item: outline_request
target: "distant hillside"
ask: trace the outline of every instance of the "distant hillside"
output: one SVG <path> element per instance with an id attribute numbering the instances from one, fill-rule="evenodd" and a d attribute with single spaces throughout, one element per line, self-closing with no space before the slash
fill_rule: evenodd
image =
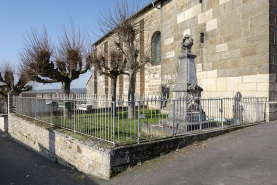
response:
<path id="1" fill-rule="evenodd" d="M 74 92 L 78 94 L 86 94 L 87 93 L 87 89 L 85 88 L 73 88 L 72 87 L 71 92 Z M 53 89 L 43 89 L 41 90 L 34 90 L 30 92 L 52 92 L 57 90 Z M 58 91 L 61 92 L 61 90 Z"/>

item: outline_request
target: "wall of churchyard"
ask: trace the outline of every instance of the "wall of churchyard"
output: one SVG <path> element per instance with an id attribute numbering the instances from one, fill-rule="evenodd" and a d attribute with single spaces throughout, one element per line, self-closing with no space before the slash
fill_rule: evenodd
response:
<path id="1" fill-rule="evenodd" d="M 269 53 L 269 2 L 266 0 L 203 0 L 201 4 L 199 0 L 173 0 L 171 1 L 164 1 L 162 5 L 162 50 L 166 50 L 162 61 L 162 78 L 163 86 L 171 86 L 174 82 L 175 76 L 178 66 L 178 56 L 181 52 L 181 42 L 185 34 L 191 34 L 194 41 L 192 52 L 197 55 L 196 62 L 197 75 L 199 84 L 204 90 L 203 97 L 228 96 L 234 96 L 238 91 L 244 95 L 252 95 L 268 97 L 269 85 L 269 79 L 275 86 L 275 77 L 269 74 L 269 62 L 270 58 Z M 204 42 L 201 44 L 201 33 L 204 33 Z"/>
<path id="2" fill-rule="evenodd" d="M 69 136 L 51 129 L 40 126 L 30 121 L 27 121 L 18 117 L 13 114 L 9 114 L 8 121 L 8 128 L 9 136 L 15 141 L 35 151 L 49 159 L 50 159 L 60 164 L 77 169 L 79 171 L 96 176 L 107 179 L 109 179 L 111 175 L 110 156 L 110 150 L 108 149 L 98 147 L 97 143 L 89 142 L 91 143 L 85 143 L 81 141 Z"/>
<path id="3" fill-rule="evenodd" d="M 161 31 L 160 27 L 161 23 L 161 11 L 156 8 L 152 8 L 146 12 L 139 17 L 137 21 L 142 26 L 144 31 L 139 35 L 140 41 L 145 44 L 140 48 L 141 50 L 139 58 L 145 56 L 151 56 L 151 41 L 153 34 L 157 31 Z M 159 94 L 161 93 L 161 64 L 157 65 L 147 64 L 144 69 L 140 70 L 137 74 L 136 87 L 136 96 L 138 97 L 144 94 L 148 95 Z M 104 94 L 110 94 L 110 80 L 102 76 L 99 76 L 99 73 L 97 71 L 97 79 L 93 78 L 95 71 L 93 66 L 92 69 L 92 76 L 87 84 L 87 90 L 88 94 L 95 94 L 95 93 L 103 95 Z M 123 75 L 118 78 L 117 85 L 117 95 L 123 95 L 128 96 L 129 77 L 127 75 Z M 114 36 L 109 36 L 111 37 L 106 38 L 97 44 L 97 52 L 103 51 L 106 42 L 108 46 L 108 53 L 111 52 L 109 48 L 113 47 L 112 38 Z M 97 81 L 97 92 L 95 89 L 95 81 Z M 157 3 L 156 7 L 161 7 L 161 5 Z M 105 91 L 105 87 L 109 89 Z M 108 56 L 107 52 L 104 53 Z"/>
<path id="4" fill-rule="evenodd" d="M 203 132 L 197 135 L 179 136 L 167 138 L 160 140 L 156 140 L 139 144 L 133 144 L 112 148 L 107 144 L 95 139 L 86 139 L 82 140 L 71 137 L 73 133 L 65 132 L 60 129 L 57 131 L 48 125 L 44 125 L 33 120 L 25 120 L 29 118 L 18 117 L 14 114 L 9 114 L 8 134 L 11 139 L 20 144 L 28 148 L 33 150 L 41 155 L 58 163 L 78 170 L 79 171 L 105 179 L 109 179 L 131 166 L 141 163 L 183 147 L 187 146 L 197 141 L 200 141 L 239 129 L 251 125 L 243 125 L 235 127 L 226 128 L 221 130 L 214 130 L 210 132 Z"/>

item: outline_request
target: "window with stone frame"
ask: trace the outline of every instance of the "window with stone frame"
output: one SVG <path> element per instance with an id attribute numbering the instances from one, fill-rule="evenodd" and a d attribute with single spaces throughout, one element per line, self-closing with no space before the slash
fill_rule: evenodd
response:
<path id="1" fill-rule="evenodd" d="M 151 59 L 152 57 L 152 63 L 155 64 L 160 64 L 161 60 L 161 32 L 159 31 L 157 31 L 153 34 L 152 39 L 151 54 L 152 54 Z"/>

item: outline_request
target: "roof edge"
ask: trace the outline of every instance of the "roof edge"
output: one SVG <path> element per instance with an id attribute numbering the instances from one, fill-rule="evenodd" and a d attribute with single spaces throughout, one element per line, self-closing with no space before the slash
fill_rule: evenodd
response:
<path id="1" fill-rule="evenodd" d="M 153 1 L 146 5 L 136 13 L 139 15 L 147 11 L 152 8 L 154 8 L 156 2 L 157 3 L 163 0 L 153 0 Z M 102 42 L 105 38 L 109 37 L 113 32 L 113 30 L 112 30 L 106 34 L 99 39 L 94 43 L 93 42 L 92 46 L 95 46 Z"/>

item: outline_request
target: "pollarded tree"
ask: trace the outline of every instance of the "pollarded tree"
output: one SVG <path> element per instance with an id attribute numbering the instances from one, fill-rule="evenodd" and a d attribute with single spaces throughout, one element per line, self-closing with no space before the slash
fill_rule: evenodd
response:
<path id="1" fill-rule="evenodd" d="M 29 75 L 31 80 L 44 84 L 51 83 L 62 82 L 62 92 L 65 94 L 70 94 L 70 86 L 72 81 L 78 79 L 80 75 L 86 73 L 90 68 L 90 60 L 87 60 L 87 51 L 88 49 L 85 44 L 86 38 L 85 34 L 82 34 L 80 30 L 76 31 L 72 23 L 71 29 L 72 29 L 70 34 L 63 26 L 63 31 L 59 43 L 56 47 L 52 44 L 48 36 L 47 31 L 45 27 L 42 35 L 38 34 L 37 30 L 33 29 L 29 32 L 28 39 L 26 39 L 26 46 L 21 54 L 22 60 L 22 65 Z"/>
<path id="2" fill-rule="evenodd" d="M 135 118 L 135 101 L 134 101 L 136 85 L 136 78 L 137 74 L 147 63 L 151 62 L 151 53 L 143 52 L 144 41 L 139 39 L 144 36 L 144 32 L 146 28 L 142 26 L 139 18 L 140 14 L 138 10 L 139 10 L 139 6 L 137 6 L 136 0 L 131 3 L 126 0 L 114 0 L 113 5 L 109 6 L 104 13 L 97 17 L 99 29 L 104 35 L 108 35 L 112 45 L 116 46 L 118 50 L 122 53 L 126 61 L 128 69 L 127 70 L 129 74 L 129 85 L 128 98 L 130 101 L 128 109 L 128 117 L 132 119 Z M 147 21 L 147 25 L 152 25 L 152 19 L 146 16 Z"/>
<path id="3" fill-rule="evenodd" d="M 2 65 L 0 69 L 0 83 L 1 81 L 0 88 L 0 95 L 5 99 L 7 106 L 8 104 L 8 94 L 12 92 L 14 94 L 17 96 L 24 92 L 32 90 L 32 86 L 29 84 L 30 80 L 29 77 L 24 69 L 20 68 L 17 72 L 16 68 L 7 63 L 6 63 Z"/>
<path id="4" fill-rule="evenodd" d="M 126 58 L 124 61 L 123 58 L 122 53 L 117 51 L 111 51 L 110 54 L 110 65 L 108 66 L 107 67 L 105 59 L 106 60 L 104 56 L 100 54 L 98 57 L 92 55 L 88 58 L 91 60 L 91 64 L 97 69 L 100 75 L 104 75 L 110 78 L 111 80 L 111 95 L 112 101 L 116 101 L 116 92 L 117 80 L 120 75 L 129 75 L 128 71 L 127 73 L 126 70 L 126 66 L 127 62 Z"/>

